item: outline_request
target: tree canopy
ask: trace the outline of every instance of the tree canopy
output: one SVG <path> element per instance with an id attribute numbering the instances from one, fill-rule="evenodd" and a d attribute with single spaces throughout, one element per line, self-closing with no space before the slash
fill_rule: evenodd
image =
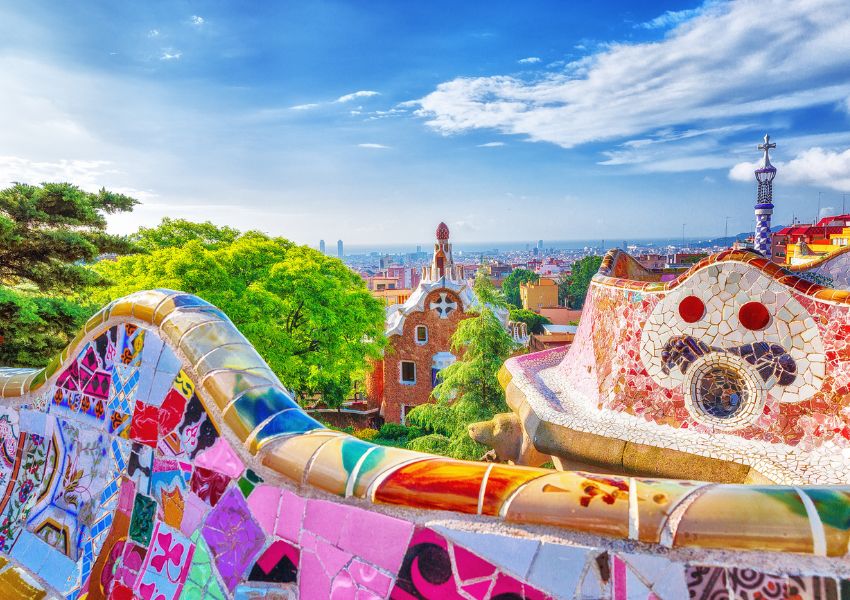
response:
<path id="1" fill-rule="evenodd" d="M 242 234 L 239 230 L 225 226 L 218 226 L 208 221 L 200 223 L 181 219 L 173 219 L 165 216 L 157 227 L 140 227 L 138 231 L 130 237 L 140 250 L 147 252 L 170 247 L 181 247 L 191 241 L 198 241 L 204 248 L 211 249 L 222 247 L 235 241 Z"/>
<path id="2" fill-rule="evenodd" d="M 49 183 L 39 186 L 16 184 L 0 191 L 0 280 L 11 286 L 30 286 L 42 291 L 57 291 L 62 293 L 99 282 L 97 276 L 81 263 L 94 261 L 99 255 L 107 253 L 123 254 L 131 251 L 132 245 L 127 238 L 106 233 L 106 214 L 129 211 L 138 203 L 132 198 L 102 189 L 96 193 L 86 192 L 73 185 L 65 183 Z"/>
<path id="3" fill-rule="evenodd" d="M 517 346 L 496 315 L 494 308 L 506 305 L 504 298 L 494 289 L 489 279 L 480 272 L 473 287 L 482 304 L 476 315 L 460 322 L 452 338 L 452 350 L 461 355 L 459 360 L 439 373 L 439 383 L 431 393 L 436 403 L 417 406 L 407 416 L 407 421 L 432 433 L 410 441 L 408 447 L 415 450 L 436 452 L 457 458 L 479 459 L 487 449 L 470 438 L 468 431 L 469 424 L 490 419 L 496 414 L 507 410 L 504 393 L 497 379 L 497 374 L 503 363 Z"/>
<path id="4" fill-rule="evenodd" d="M 584 257 L 573 264 L 571 274 L 561 285 L 565 286 L 567 303 L 571 308 L 578 309 L 583 307 L 592 277 L 597 273 L 602 261 L 602 257 L 590 255 Z"/>
<path id="5" fill-rule="evenodd" d="M 83 299 L 76 302 L 69 297 L 85 288 L 104 283 L 97 275 L 84 265 L 107 253 L 121 254 L 132 250 L 132 245 L 126 238 L 106 233 L 106 214 L 130 211 L 137 202 L 129 197 L 102 189 L 96 193 L 88 193 L 68 183 L 50 183 L 38 186 L 19 184 L 0 190 L 0 323 L 0 364 L 4 366 L 29 367 L 42 367 L 71 340 L 96 308 Z"/>
<path id="6" fill-rule="evenodd" d="M 508 303 L 517 308 L 522 308 L 520 293 L 520 284 L 539 281 L 539 276 L 533 271 L 526 269 L 514 269 L 504 280 L 502 284 L 502 290 Z"/>
<path id="7" fill-rule="evenodd" d="M 230 234 L 226 231 L 208 231 L 203 227 L 205 241 L 193 238 L 178 247 L 152 248 L 148 254 L 127 256 L 114 261 L 103 261 L 95 266 L 96 271 L 112 283 L 108 288 L 92 291 L 92 298 L 100 304 L 138 290 L 162 287 L 180 290 L 200 296 L 225 312 L 287 386 L 302 398 L 320 394 L 329 406 L 338 406 L 350 394 L 353 378 L 365 374 L 369 358 L 377 358 L 383 345 L 384 312 L 380 303 L 371 296 L 362 279 L 339 260 L 281 238 L 272 238 L 256 232 L 241 234 L 229 243 L 224 241 Z M 165 233 L 148 232 L 148 239 L 186 239 L 182 234 L 169 238 L 175 221 L 165 223 Z"/>
<path id="8" fill-rule="evenodd" d="M 543 332 L 543 324 L 551 324 L 551 320 L 543 315 L 538 314 L 533 311 L 525 309 L 510 309 L 510 321 L 522 322 L 526 324 L 528 329 L 529 333 L 538 334 Z"/>
<path id="9" fill-rule="evenodd" d="M 74 337 L 94 310 L 93 307 L 84 306 L 65 299 L 34 294 L 21 293 L 5 287 L 0 287 L 0 365 L 22 367 L 42 367 L 55 355 L 59 353 Z"/>

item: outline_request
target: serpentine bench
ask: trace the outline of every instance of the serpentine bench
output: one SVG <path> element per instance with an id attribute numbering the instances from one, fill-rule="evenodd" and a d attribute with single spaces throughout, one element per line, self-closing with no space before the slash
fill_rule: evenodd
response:
<path id="1" fill-rule="evenodd" d="M 0 598 L 292 598 L 453 598 L 506 600 L 510 598 L 839 598 L 848 593 L 848 486 L 740 485 L 606 475 L 503 464 L 468 462 L 375 445 L 326 428 L 302 411 L 263 360 L 220 310 L 193 296 L 166 289 L 135 293 L 103 308 L 44 370 L 8 369 L 0 371 L 0 498 Z"/>

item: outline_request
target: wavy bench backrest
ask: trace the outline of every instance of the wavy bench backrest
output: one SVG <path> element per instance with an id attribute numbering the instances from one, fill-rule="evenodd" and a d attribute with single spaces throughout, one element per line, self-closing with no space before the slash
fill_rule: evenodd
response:
<path id="1" fill-rule="evenodd" d="M 780 585 L 812 586 L 822 581 L 803 574 L 838 575 L 848 546 L 848 489 L 829 488 L 751 487 L 617 477 L 460 461 L 371 444 L 326 428 L 302 411 L 249 343 L 218 309 L 195 297 L 166 289 L 137 293 L 112 303 L 92 318 L 64 352 L 44 370 L 0 370 L 3 405 L 0 415 L 0 587 L 5 597 L 134 598 L 154 599 L 295 596 L 306 598 L 461 598 L 627 597 L 680 597 L 709 585 L 732 585 L 743 567 L 778 569 Z M 805 572 L 800 570 L 800 557 L 784 553 L 806 553 Z"/>

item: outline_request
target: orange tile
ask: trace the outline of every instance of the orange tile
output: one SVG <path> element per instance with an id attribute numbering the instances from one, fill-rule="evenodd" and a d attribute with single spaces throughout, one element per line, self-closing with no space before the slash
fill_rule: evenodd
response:
<path id="1" fill-rule="evenodd" d="M 379 484 L 374 495 L 374 502 L 400 505 L 425 509 L 448 510 L 477 514 L 478 500 L 482 479 L 488 467 L 487 463 L 476 463 L 436 457 L 435 458 L 402 466 Z"/>

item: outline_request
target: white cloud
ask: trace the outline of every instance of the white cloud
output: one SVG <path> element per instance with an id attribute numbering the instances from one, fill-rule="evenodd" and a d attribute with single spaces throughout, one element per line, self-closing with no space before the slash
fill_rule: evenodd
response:
<path id="1" fill-rule="evenodd" d="M 193 15 L 190 19 L 191 24 L 195 26 L 200 27 L 204 25 L 206 21 L 203 17 L 197 15 Z"/>
<path id="2" fill-rule="evenodd" d="M 680 24 L 701 14 L 702 8 L 688 9 L 677 11 L 667 11 L 659 16 L 649 21 L 638 24 L 634 27 L 646 29 L 657 29 L 666 28 Z"/>
<path id="3" fill-rule="evenodd" d="M 159 36 L 161 32 L 157 29 L 151 29 L 150 31 L 149 29 L 147 36 L 151 38 L 154 38 Z"/>
<path id="4" fill-rule="evenodd" d="M 505 146 L 505 142 L 487 142 L 489 143 L 485 143 L 477 145 L 477 147 L 484 148 L 500 147 Z"/>
<path id="5" fill-rule="evenodd" d="M 182 57 L 182 52 L 178 50 L 173 50 L 169 49 L 167 50 L 163 50 L 159 60 L 167 61 L 178 60 Z"/>
<path id="6" fill-rule="evenodd" d="M 541 58 L 533 56 L 529 57 L 518 60 L 517 62 L 521 64 L 533 64 L 541 62 Z"/>
<path id="7" fill-rule="evenodd" d="M 706 5 L 698 16 L 673 28 L 662 41 L 636 44 L 612 44 L 560 70 L 529 80 L 508 76 L 459 78 L 439 84 L 435 91 L 420 99 L 417 114 L 426 118 L 429 126 L 447 135 L 481 128 L 526 136 L 529 140 L 550 142 L 568 148 L 590 142 L 622 139 L 667 127 L 708 129 L 719 122 L 732 123 L 808 107 L 844 103 L 850 95 L 850 4 L 844 0 L 766 0 L 762 2 L 719 3 Z M 770 36 L 763 35 L 765 14 L 781 14 L 783 18 L 771 20 Z"/>
<path id="8" fill-rule="evenodd" d="M 344 103 L 359 98 L 371 97 L 376 96 L 381 94 L 377 91 L 365 90 L 361 90 L 341 96 L 335 101 L 338 103 Z"/>
<path id="9" fill-rule="evenodd" d="M 316 108 L 320 106 L 320 104 L 316 103 L 309 103 L 305 104 L 297 105 L 290 107 L 291 110 L 310 110 Z"/>
<path id="10" fill-rule="evenodd" d="M 807 184 L 846 192 L 850 192 L 850 149 L 839 151 L 826 150 L 820 147 L 812 147 L 797 154 L 794 158 L 786 163 L 771 160 L 777 168 L 777 181 L 800 184 Z M 753 162 L 741 162 L 733 166 L 728 173 L 731 180 L 751 182 L 755 180 L 753 172 L 758 164 L 758 160 Z"/>
<path id="11" fill-rule="evenodd" d="M 374 143 L 360 143 L 357 147 L 368 149 L 389 149 L 390 147 L 382 144 Z"/>
<path id="12" fill-rule="evenodd" d="M 0 156 L 0 186 L 4 187 L 14 182 L 36 185 L 47 182 L 67 182 L 72 183 L 88 191 L 95 191 L 101 187 L 99 183 L 107 172 L 114 172 L 111 161 L 101 160 L 90 160 L 62 159 L 54 161 L 37 161 L 26 158 L 14 156 Z"/>

